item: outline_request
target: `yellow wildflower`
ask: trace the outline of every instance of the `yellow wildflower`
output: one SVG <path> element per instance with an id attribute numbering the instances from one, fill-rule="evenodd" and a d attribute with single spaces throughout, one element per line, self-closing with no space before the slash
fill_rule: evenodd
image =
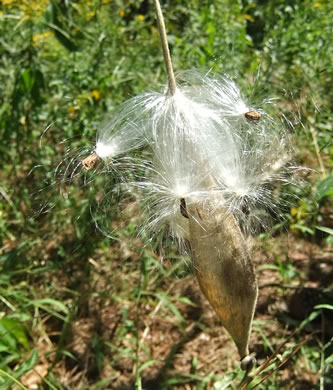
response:
<path id="1" fill-rule="evenodd" d="M 291 208 L 290 211 L 290 215 L 294 216 L 297 215 L 298 211 L 298 209 L 296 208 Z"/>
<path id="2" fill-rule="evenodd" d="M 297 230 L 295 226 L 294 225 L 290 225 L 290 229 L 293 233 L 294 232 Z"/>
<path id="3" fill-rule="evenodd" d="M 140 14 L 137 16 L 137 19 L 140 21 L 144 21 L 145 18 L 144 15 Z"/>
<path id="4" fill-rule="evenodd" d="M 315 4 L 314 2 L 314 7 L 317 8 L 321 6 L 321 3 L 317 2 Z"/>
<path id="5" fill-rule="evenodd" d="M 92 19 L 95 15 L 95 12 L 93 11 L 91 11 L 86 14 L 86 18 L 88 21 Z"/>
<path id="6" fill-rule="evenodd" d="M 74 106 L 69 106 L 68 109 L 71 119 L 72 118 L 75 116 L 76 112 L 79 108 L 80 107 Z"/>
<path id="7" fill-rule="evenodd" d="M 90 96 L 96 100 L 99 100 L 100 98 L 100 92 L 96 89 L 95 89 L 91 92 Z"/>
<path id="8" fill-rule="evenodd" d="M 124 10 L 121 10 L 119 13 L 120 16 L 123 17 L 125 16 L 125 14 Z"/>
<path id="9" fill-rule="evenodd" d="M 37 34 L 32 37 L 32 40 L 35 45 L 39 43 L 41 41 L 45 39 L 54 35 L 54 33 L 50 31 L 45 32 L 40 34 Z"/>
<path id="10" fill-rule="evenodd" d="M 24 14 L 25 18 L 30 19 L 28 18 L 35 17 L 39 17 L 44 13 L 46 8 L 49 3 L 49 0 L 31 0 L 29 1 L 25 0 L 21 0 L 23 1 L 18 2 L 19 8 Z M 11 0 L 7 0 L 5 1 L 9 1 Z"/>
<path id="11" fill-rule="evenodd" d="M 10 5 L 16 1 L 14 0 L 2 0 L 2 5 L 5 6 Z"/>
<path id="12" fill-rule="evenodd" d="M 251 22 L 254 22 L 254 20 L 252 16 L 248 14 L 244 14 L 244 19 L 245 19 Z"/>

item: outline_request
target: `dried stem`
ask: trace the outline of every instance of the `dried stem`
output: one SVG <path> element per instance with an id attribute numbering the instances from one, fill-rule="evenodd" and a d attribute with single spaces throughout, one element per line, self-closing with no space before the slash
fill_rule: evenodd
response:
<path id="1" fill-rule="evenodd" d="M 168 44 L 167 37 L 164 20 L 162 12 L 160 5 L 159 0 L 154 0 L 154 2 L 156 13 L 161 42 L 164 59 L 168 76 L 168 94 L 174 95 L 176 91 L 176 83 L 172 63 L 169 49 Z"/>

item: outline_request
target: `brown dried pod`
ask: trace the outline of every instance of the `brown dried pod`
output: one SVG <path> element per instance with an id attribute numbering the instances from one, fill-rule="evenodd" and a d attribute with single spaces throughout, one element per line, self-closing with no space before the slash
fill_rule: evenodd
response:
<path id="1" fill-rule="evenodd" d="M 201 204 L 187 204 L 189 219 L 190 241 L 194 266 L 201 289 L 220 319 L 222 324 L 232 337 L 238 349 L 240 358 L 244 360 L 249 354 L 248 344 L 257 297 L 258 291 L 254 268 L 249 256 L 248 250 L 245 241 L 235 218 L 221 203 L 217 203 L 218 199 L 213 199 Z"/>
<path id="2" fill-rule="evenodd" d="M 248 119 L 250 121 L 257 122 L 261 118 L 261 114 L 259 112 L 252 110 L 250 111 L 249 111 L 244 114 L 247 120 Z"/>
<path id="3" fill-rule="evenodd" d="M 91 170 L 96 164 L 99 158 L 96 153 L 93 153 L 86 158 L 81 161 L 83 167 L 87 170 Z"/>

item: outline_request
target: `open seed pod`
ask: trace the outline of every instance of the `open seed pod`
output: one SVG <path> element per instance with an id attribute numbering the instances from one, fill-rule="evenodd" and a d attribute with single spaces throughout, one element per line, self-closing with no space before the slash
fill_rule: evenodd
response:
<path id="1" fill-rule="evenodd" d="M 249 354 L 248 344 L 258 291 L 254 268 L 249 256 L 245 241 L 234 217 L 224 206 L 220 199 L 213 198 L 208 200 L 203 204 L 189 203 L 187 207 L 193 263 L 201 289 L 220 319 L 223 325 L 235 341 L 240 357 L 244 362 Z M 244 368 L 248 366 L 250 359 Z"/>

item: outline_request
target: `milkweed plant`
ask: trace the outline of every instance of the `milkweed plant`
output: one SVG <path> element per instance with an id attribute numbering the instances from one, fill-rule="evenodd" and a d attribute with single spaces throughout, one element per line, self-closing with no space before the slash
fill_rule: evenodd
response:
<path id="1" fill-rule="evenodd" d="M 163 19 L 158 1 L 154 0 L 168 76 L 168 85 L 160 92 L 149 92 L 133 97 L 116 108 L 98 129 L 94 153 L 82 161 L 84 168 L 91 169 L 99 159 L 122 175 L 118 185 L 125 191 L 141 200 L 144 218 L 143 232 L 153 237 L 166 230 L 181 248 L 187 248 L 193 264 L 201 289 L 216 312 L 222 323 L 235 341 L 242 363 L 242 367 L 248 371 L 254 364 L 254 357 L 249 354 L 249 338 L 257 297 L 257 282 L 246 239 L 264 224 L 268 214 L 278 213 L 278 204 L 274 200 L 276 183 L 288 184 L 290 172 L 290 144 L 282 121 L 274 119 L 265 110 L 265 105 L 272 103 L 270 99 L 264 100 L 261 105 L 253 106 L 248 102 L 235 82 L 227 76 L 193 70 L 183 71 L 174 76 L 168 47 Z"/>

